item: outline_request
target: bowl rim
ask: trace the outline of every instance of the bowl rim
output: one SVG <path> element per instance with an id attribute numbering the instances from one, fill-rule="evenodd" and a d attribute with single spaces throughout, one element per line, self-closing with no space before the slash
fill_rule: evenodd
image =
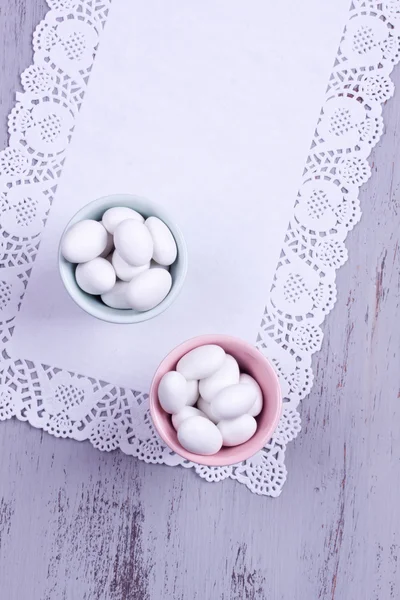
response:
<path id="1" fill-rule="evenodd" d="M 276 429 L 281 416 L 283 405 L 281 388 L 277 374 L 271 363 L 267 358 L 257 347 L 238 337 L 222 334 L 208 334 L 193 337 L 173 348 L 163 359 L 156 370 L 152 380 L 149 395 L 150 414 L 156 430 L 167 446 L 178 455 L 191 462 L 206 466 L 229 466 L 237 464 L 252 457 L 268 443 Z M 164 372 L 165 365 L 169 364 L 173 355 L 174 359 L 174 364 L 185 354 L 192 349 L 208 344 L 217 344 L 224 348 L 224 343 L 229 344 L 239 345 L 257 361 L 266 368 L 273 392 L 271 397 L 273 408 L 272 417 L 265 428 L 261 431 L 258 429 L 252 438 L 243 444 L 229 448 L 225 447 L 224 458 L 221 458 L 221 450 L 213 455 L 200 455 L 185 450 L 179 443 L 176 437 L 170 437 L 165 431 L 162 421 L 162 415 L 166 414 L 160 406 L 158 398 L 158 388 L 160 377 L 160 372 Z"/>
<path id="2" fill-rule="evenodd" d="M 182 290 L 188 269 L 188 254 L 185 239 L 179 227 L 169 216 L 165 211 L 156 204 L 143 197 L 130 194 L 119 193 L 103 196 L 91 201 L 82 207 L 73 215 L 64 228 L 59 241 L 57 257 L 58 261 L 58 269 L 64 288 L 75 304 L 91 316 L 103 321 L 118 324 L 136 324 L 152 319 L 164 312 L 176 299 Z M 104 304 L 95 296 L 91 296 L 82 291 L 77 285 L 73 274 L 76 265 L 67 261 L 62 255 L 61 246 L 64 235 L 71 226 L 80 221 L 92 218 L 91 214 L 97 210 L 103 210 L 103 213 L 111 207 L 124 206 L 134 209 L 145 215 L 158 217 L 166 224 L 171 231 L 177 245 L 178 253 L 176 262 L 180 265 L 176 278 L 172 282 L 171 290 L 161 303 L 149 311 L 139 312 L 128 309 L 115 309 Z"/>

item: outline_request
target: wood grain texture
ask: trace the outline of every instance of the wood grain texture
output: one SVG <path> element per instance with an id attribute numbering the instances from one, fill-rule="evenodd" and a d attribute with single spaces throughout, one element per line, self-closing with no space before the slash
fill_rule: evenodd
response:
<path id="1" fill-rule="evenodd" d="M 146 465 L 121 453 L 101 454 L 88 444 L 56 439 L 23 423 L 12 421 L 0 424 L 0 600 L 318 600 L 387 600 L 400 597 L 399 434 L 400 400 L 400 278 L 400 168 L 400 69 L 393 76 L 398 89 L 395 98 L 383 109 L 387 131 L 372 155 L 373 176 L 361 194 L 364 217 L 348 240 L 350 260 L 338 274 L 339 300 L 324 324 L 325 338 L 322 351 L 315 358 L 315 386 L 302 406 L 303 432 L 288 448 L 287 463 L 289 477 L 279 500 L 258 497 L 231 480 L 211 486 L 184 469 Z M 46 11 L 44 0 L 0 0 L 1 102 L 0 146 L 6 143 L 6 117 L 19 84 L 19 74 L 31 61 L 31 33 Z"/>

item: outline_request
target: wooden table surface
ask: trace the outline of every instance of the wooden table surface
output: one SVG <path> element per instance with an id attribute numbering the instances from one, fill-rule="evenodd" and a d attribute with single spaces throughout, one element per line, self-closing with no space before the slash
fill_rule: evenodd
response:
<path id="1" fill-rule="evenodd" d="M 314 361 L 316 381 L 312 392 L 302 405 L 303 431 L 287 452 L 288 479 L 281 496 L 274 500 L 253 495 L 243 486 L 229 480 L 212 486 L 185 469 L 146 465 L 119 452 L 101 454 L 88 443 L 57 439 L 16 420 L 0 424 L 0 600 L 319 600 L 387 600 L 400 597 L 400 399 L 400 255 L 399 242 L 400 220 L 400 68 L 392 74 L 399 91 L 384 109 L 386 133 L 372 154 L 373 176 L 361 192 L 363 219 L 348 239 L 349 261 L 338 273 L 339 300 L 324 324 L 324 346 Z M 0 146 L 7 145 L 6 117 L 13 104 L 15 91 L 20 89 L 19 75 L 31 62 L 31 33 L 47 10 L 44 0 L 0 0 Z"/>

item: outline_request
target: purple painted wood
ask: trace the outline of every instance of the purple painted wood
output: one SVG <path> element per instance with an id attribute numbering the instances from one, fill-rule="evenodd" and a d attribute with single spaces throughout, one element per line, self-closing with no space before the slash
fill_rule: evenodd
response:
<path id="1" fill-rule="evenodd" d="M 313 390 L 302 406 L 303 432 L 287 451 L 288 480 L 280 499 L 271 500 L 251 495 L 245 488 L 230 481 L 210 486 L 186 470 L 146 465 L 120 453 L 102 454 L 86 443 L 57 439 L 14 420 L 0 425 L 0 598 L 6 600 L 88 599 L 189 600 L 335 600 L 384 600 L 400 597 L 399 437 L 400 389 L 399 363 L 400 331 L 399 289 L 400 171 L 394 167 L 400 163 L 399 129 L 400 125 L 399 90 L 384 110 L 387 132 L 373 154 L 373 176 L 362 193 L 363 220 L 347 240 L 351 259 L 338 275 L 339 300 L 326 322 L 324 347 L 314 361 L 316 378 Z M 0 121 L 1 146 L 6 144 L 5 120 L 19 85 L 19 74 L 31 61 L 31 32 L 46 11 L 44 0 L 0 0 L 1 96 Z M 400 69 L 393 76 L 400 91 Z"/>

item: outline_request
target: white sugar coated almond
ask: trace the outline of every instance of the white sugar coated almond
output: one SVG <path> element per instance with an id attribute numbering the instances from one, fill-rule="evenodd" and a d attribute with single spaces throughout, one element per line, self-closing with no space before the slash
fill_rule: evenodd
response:
<path id="1" fill-rule="evenodd" d="M 222 389 L 212 401 L 212 407 L 217 420 L 232 419 L 247 413 L 254 403 L 256 398 L 256 392 L 252 386 L 245 384 L 238 383 Z"/>
<path id="2" fill-rule="evenodd" d="M 126 295 L 127 288 L 129 284 L 123 281 L 117 281 L 114 286 L 111 290 L 101 295 L 102 302 L 108 306 L 112 308 L 126 310 L 131 308 L 127 300 Z"/>
<path id="3" fill-rule="evenodd" d="M 177 365 L 177 371 L 181 372 L 186 379 L 201 379 L 209 377 L 221 367 L 226 355 L 224 350 L 220 346 L 211 344 L 209 345 L 203 345 L 192 350 L 180 359 Z"/>
<path id="4" fill-rule="evenodd" d="M 209 403 L 205 401 L 201 396 L 197 402 L 197 406 L 206 416 L 208 418 L 215 424 L 217 424 L 218 420 L 215 415 L 212 407 L 212 403 Z"/>
<path id="5" fill-rule="evenodd" d="M 159 384 L 158 391 L 158 396 L 161 407 L 169 414 L 175 414 L 180 412 L 186 405 L 187 389 L 186 390 L 187 383 L 185 378 L 179 373 L 175 371 L 170 371 L 163 376 Z"/>
<path id="6" fill-rule="evenodd" d="M 106 230 L 100 222 L 89 219 L 85 219 L 71 226 L 64 234 L 61 243 L 61 253 L 66 260 L 72 263 L 80 263 L 87 262 L 95 258 L 99 257 L 106 248 L 108 243 L 108 235 Z"/>
<path id="7" fill-rule="evenodd" d="M 152 216 L 145 220 L 145 224 L 151 235 L 153 242 L 153 259 L 159 264 L 165 266 L 169 266 L 175 262 L 177 255 L 177 248 L 175 240 L 171 232 L 164 222 L 157 217 Z"/>
<path id="8" fill-rule="evenodd" d="M 196 403 L 199 398 L 199 382 L 196 380 L 188 380 L 187 383 L 187 399 L 186 403 L 188 406 L 192 406 Z"/>
<path id="9" fill-rule="evenodd" d="M 222 435 L 218 428 L 207 418 L 200 416 L 193 416 L 183 421 L 178 429 L 178 439 L 181 445 L 187 450 L 196 454 L 209 455 L 217 453 L 222 448 Z"/>
<path id="10" fill-rule="evenodd" d="M 153 254 L 153 240 L 147 227 L 139 221 L 134 219 L 128 219 L 121 222 L 116 228 L 114 234 L 114 242 L 115 248 L 120 256 L 129 264 L 133 266 L 141 266 L 150 262 Z"/>
<path id="11" fill-rule="evenodd" d="M 141 266 L 131 266 L 120 256 L 115 249 L 112 256 L 112 263 L 118 278 L 124 281 L 130 281 L 142 272 L 148 270 L 150 267 L 150 262 L 145 264 Z"/>
<path id="12" fill-rule="evenodd" d="M 127 300 L 131 308 L 141 312 L 150 310 L 162 302 L 168 294 L 172 285 L 172 279 L 170 273 L 163 269 L 149 269 L 141 273 L 137 276 L 128 284 L 127 293 Z"/>
<path id="13" fill-rule="evenodd" d="M 114 243 L 113 236 L 109 233 L 108 232 L 107 239 L 107 243 L 106 247 L 102 253 L 99 255 L 103 258 L 108 258 L 108 257 L 112 252 L 114 249 Z"/>
<path id="14" fill-rule="evenodd" d="M 256 398 L 254 403 L 247 412 L 250 415 L 254 417 L 259 415 L 262 409 L 263 405 L 263 394 L 261 389 L 259 385 L 255 379 L 249 375 L 245 373 L 240 375 L 240 383 L 247 384 L 253 387 L 256 394 Z"/>
<path id="15" fill-rule="evenodd" d="M 186 406 L 177 413 L 172 415 L 172 423 L 176 431 L 177 431 L 181 424 L 187 419 L 194 416 L 205 416 L 199 409 L 192 406 Z"/>
<path id="16" fill-rule="evenodd" d="M 100 295 L 109 292 L 114 286 L 116 282 L 116 277 L 115 272 L 110 262 L 103 258 L 99 257 L 84 263 L 78 264 L 75 273 L 76 280 L 79 287 L 88 294 L 95 295 Z"/>
<path id="17" fill-rule="evenodd" d="M 227 420 L 223 420 L 219 422 L 217 427 L 221 433 L 223 440 L 223 445 L 228 447 L 235 446 L 242 444 L 249 440 L 254 434 L 257 428 L 257 422 L 250 414 L 245 414 L 236 418 Z"/>
<path id="18" fill-rule="evenodd" d="M 144 219 L 142 215 L 136 211 L 130 208 L 126 207 L 113 207 L 104 212 L 102 219 L 102 223 L 108 232 L 113 235 L 117 226 L 123 221 L 129 219 L 133 219 L 143 223 Z"/>
<path id="19" fill-rule="evenodd" d="M 227 354 L 222 365 L 216 372 L 209 377 L 201 380 L 199 386 L 199 391 L 202 398 L 208 402 L 211 402 L 218 392 L 229 385 L 231 385 L 239 383 L 240 372 L 238 364 L 235 358 Z"/>

